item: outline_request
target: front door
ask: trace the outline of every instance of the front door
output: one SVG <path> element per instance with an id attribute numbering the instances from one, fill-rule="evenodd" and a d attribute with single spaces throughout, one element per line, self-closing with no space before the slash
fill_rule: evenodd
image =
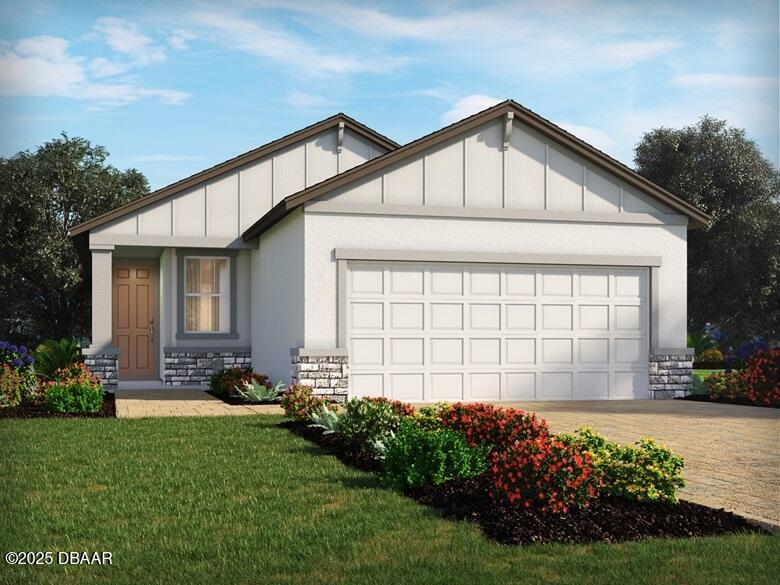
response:
<path id="1" fill-rule="evenodd" d="M 157 261 L 144 259 L 115 259 L 113 267 L 113 327 L 112 332 L 113 344 L 119 349 L 118 374 L 119 380 L 160 378 L 157 368 L 157 345 L 158 329 L 156 321 L 157 311 Z"/>

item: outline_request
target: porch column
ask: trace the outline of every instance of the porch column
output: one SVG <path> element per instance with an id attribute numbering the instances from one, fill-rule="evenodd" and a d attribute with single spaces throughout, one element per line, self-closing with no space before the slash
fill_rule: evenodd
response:
<path id="1" fill-rule="evenodd" d="M 92 309 L 91 346 L 83 350 L 85 357 L 85 364 L 103 383 L 109 390 L 115 388 L 117 383 L 117 365 L 118 349 L 112 345 L 112 267 L 113 245 L 94 245 L 90 245 L 92 269 L 92 287 L 91 291 Z"/>

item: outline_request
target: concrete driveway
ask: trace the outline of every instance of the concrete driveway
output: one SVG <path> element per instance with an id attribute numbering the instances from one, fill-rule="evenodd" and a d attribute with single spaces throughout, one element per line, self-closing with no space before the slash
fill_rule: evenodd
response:
<path id="1" fill-rule="evenodd" d="M 719 507 L 780 526 L 780 410 L 745 406 L 735 406 L 675 400 L 654 401 L 580 401 L 499 403 L 503 406 L 512 406 L 536 413 L 546 420 L 554 433 L 571 431 L 586 424 L 615 442 L 632 443 L 644 436 L 651 436 L 685 458 L 684 478 L 687 484 L 680 495 L 685 499 L 714 507 Z"/>

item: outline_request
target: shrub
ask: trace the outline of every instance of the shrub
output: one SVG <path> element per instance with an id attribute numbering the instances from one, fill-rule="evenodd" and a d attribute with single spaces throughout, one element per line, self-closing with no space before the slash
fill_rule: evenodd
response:
<path id="1" fill-rule="evenodd" d="M 704 384 L 710 396 L 714 398 L 737 400 L 745 397 L 746 390 L 741 371 L 736 370 L 713 374 L 708 377 L 704 380 Z"/>
<path id="2" fill-rule="evenodd" d="M 484 472 L 487 465 L 485 458 L 487 448 L 469 446 L 461 434 L 451 429 L 424 429 L 410 420 L 404 420 L 387 447 L 381 473 L 382 480 L 387 485 L 401 490 L 432 484 L 437 485 L 453 479 L 474 477 Z"/>
<path id="3" fill-rule="evenodd" d="M 78 343 L 71 339 L 62 339 L 58 340 L 50 339 L 42 343 L 36 348 L 34 356 L 35 360 L 35 373 L 42 378 L 48 380 L 53 379 L 57 371 L 66 369 L 77 363 L 82 362 L 82 356 L 81 349 Z"/>
<path id="4" fill-rule="evenodd" d="M 411 419 L 418 427 L 426 429 L 432 429 L 442 428 L 443 424 L 442 421 L 450 409 L 450 404 L 445 402 L 440 402 L 432 406 L 424 406 L 415 411 Z"/>
<path id="5" fill-rule="evenodd" d="M 382 397 L 367 397 L 362 399 L 365 400 L 377 403 L 385 403 L 389 405 L 401 416 L 411 416 L 415 414 L 415 409 L 411 404 L 399 401 L 400 400 L 392 400 Z"/>
<path id="6" fill-rule="evenodd" d="M 265 375 L 253 372 L 250 368 L 224 368 L 214 373 L 210 378 L 210 389 L 216 395 L 225 397 L 236 395 L 236 386 L 243 386 L 243 382 L 256 382 L 261 385 L 267 387 L 271 387 L 271 380 Z"/>
<path id="7" fill-rule="evenodd" d="M 711 375 L 704 381 L 710 395 L 715 398 L 735 400 L 744 400 L 756 405 L 767 406 L 780 406 L 780 349 L 758 349 L 744 364 L 743 369 Z"/>
<path id="8" fill-rule="evenodd" d="M 284 385 L 280 380 L 275 387 L 266 386 L 259 383 L 255 380 L 244 380 L 241 385 L 236 385 L 234 389 L 236 394 L 248 402 L 258 403 L 269 402 L 275 402 L 279 400 L 280 395 L 283 391 Z"/>
<path id="9" fill-rule="evenodd" d="M 754 404 L 769 406 L 780 406 L 780 347 L 775 349 L 759 350 L 749 359 L 742 373 L 742 378 L 745 389 L 745 398 Z"/>
<path id="10" fill-rule="evenodd" d="M 725 359 L 723 353 L 719 349 L 715 348 L 707 348 L 697 355 L 696 356 L 696 362 L 703 363 L 723 363 Z"/>
<path id="11" fill-rule="evenodd" d="M 0 341 L 0 405 L 15 406 L 24 401 L 30 401 L 34 396 L 38 385 L 31 366 L 35 360 L 25 346 L 17 346 L 4 341 Z"/>
<path id="12" fill-rule="evenodd" d="M 682 457 L 677 456 L 669 449 L 656 443 L 652 438 L 642 438 L 635 446 L 621 445 L 609 441 L 587 427 L 581 427 L 577 432 L 578 436 L 568 435 L 558 436 L 562 441 L 569 444 L 577 445 L 591 456 L 602 482 L 601 494 L 615 496 L 646 502 L 662 501 L 677 502 L 676 490 L 684 486 L 684 481 L 680 475 L 684 465 Z"/>
<path id="13" fill-rule="evenodd" d="M 298 420 L 305 421 L 309 420 L 314 413 L 326 402 L 323 399 L 313 394 L 313 388 L 303 385 L 291 385 L 283 395 L 281 403 L 286 415 L 287 416 Z"/>
<path id="14" fill-rule="evenodd" d="M 518 441 L 546 437 L 549 433 L 546 422 L 537 418 L 535 414 L 511 408 L 502 408 L 480 403 L 467 404 L 463 403 L 457 403 L 441 413 L 442 426 L 456 430 L 462 433 L 470 445 L 488 444 L 494 450 L 503 450 Z"/>
<path id="15" fill-rule="evenodd" d="M 376 452 L 382 452 L 386 442 L 396 431 L 403 417 L 401 413 L 402 409 L 385 399 L 354 398 L 345 403 L 345 411 L 341 418 L 340 425 L 341 431 L 347 440 L 361 448 Z"/>
<path id="16" fill-rule="evenodd" d="M 497 500 L 511 505 L 534 506 L 553 513 L 567 513 L 572 506 L 587 507 L 591 499 L 599 496 L 599 477 L 591 460 L 591 456 L 575 444 L 568 444 L 548 435 L 541 435 L 531 439 L 518 441 L 501 450 L 494 450 L 490 455 L 490 474 L 494 496 Z"/>
<path id="17" fill-rule="evenodd" d="M 81 364 L 76 364 L 67 368 L 59 370 L 54 373 L 53 380 L 45 384 L 45 395 L 48 408 L 56 412 L 67 413 L 90 413 L 99 411 L 103 402 L 103 390 L 101 382 Z"/>
<path id="18" fill-rule="evenodd" d="M 21 402 L 22 394 L 23 374 L 18 370 L 13 368 L 4 362 L 0 367 L 0 406 L 16 406 Z"/>

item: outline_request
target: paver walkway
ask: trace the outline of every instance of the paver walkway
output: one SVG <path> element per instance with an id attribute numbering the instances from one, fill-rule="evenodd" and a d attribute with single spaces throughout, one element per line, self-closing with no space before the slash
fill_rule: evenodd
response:
<path id="1" fill-rule="evenodd" d="M 121 390 L 116 390 L 116 417 L 121 418 L 191 416 L 220 416 L 266 414 L 283 414 L 281 407 L 274 405 L 230 405 L 202 390 L 196 389 L 164 389 L 142 390 Z"/>
<path id="2" fill-rule="evenodd" d="M 683 475 L 687 484 L 680 494 L 685 499 L 714 507 L 720 507 L 780 526 L 780 411 L 776 409 L 703 403 L 687 401 L 668 400 L 664 401 L 588 401 L 500 403 L 535 412 L 546 420 L 554 432 L 572 431 L 585 424 L 614 441 L 630 444 L 644 436 L 651 436 L 685 458 Z"/>

